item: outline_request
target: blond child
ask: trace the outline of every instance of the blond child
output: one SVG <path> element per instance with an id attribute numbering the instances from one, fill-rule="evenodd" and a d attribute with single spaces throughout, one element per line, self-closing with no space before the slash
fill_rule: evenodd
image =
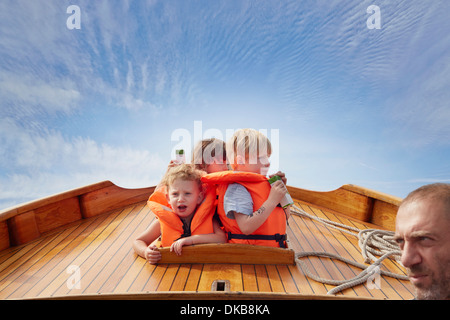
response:
<path id="1" fill-rule="evenodd" d="M 170 246 L 170 251 L 174 251 L 177 255 L 181 255 L 183 246 L 204 243 L 218 243 L 226 241 L 226 237 L 213 217 L 215 209 L 214 203 L 215 199 L 215 193 L 213 189 L 205 193 L 201 180 L 203 172 L 194 168 L 188 164 L 183 164 L 170 169 L 167 173 L 163 181 L 166 191 L 166 199 L 170 208 L 163 205 L 157 202 L 149 201 L 148 205 L 158 218 L 149 227 L 149 228 L 135 239 L 133 243 L 133 247 L 136 253 L 147 260 L 152 264 L 156 264 L 161 259 L 161 255 L 154 241 L 161 236 L 161 246 Z"/>
<path id="2" fill-rule="evenodd" d="M 219 197 L 217 210 L 221 221 L 228 236 L 228 242 L 235 243 L 242 243 L 280 247 L 286 247 L 286 222 L 289 216 L 289 209 L 285 212 L 278 204 L 287 192 L 284 181 L 276 181 L 271 187 L 267 180 L 266 175 L 270 166 L 269 158 L 271 154 L 271 144 L 268 138 L 258 131 L 251 129 L 237 130 L 227 144 L 227 155 L 233 172 L 217 173 L 205 176 L 202 180 L 208 183 L 217 185 L 217 192 Z M 285 182 L 284 174 L 279 172 L 283 178 Z"/>

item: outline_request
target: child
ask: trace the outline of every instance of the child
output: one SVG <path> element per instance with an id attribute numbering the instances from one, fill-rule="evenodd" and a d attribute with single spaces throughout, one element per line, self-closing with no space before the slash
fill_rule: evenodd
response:
<path id="1" fill-rule="evenodd" d="M 194 149 L 192 161 L 196 168 L 200 170 L 206 171 L 208 173 L 223 171 L 227 171 L 228 169 L 226 153 L 225 149 L 226 147 L 225 143 L 221 140 L 214 138 L 209 139 L 205 139 L 199 142 Z"/>
<path id="2" fill-rule="evenodd" d="M 198 142 L 194 149 L 192 160 L 195 169 L 201 170 L 209 173 L 223 171 L 227 171 L 228 169 L 226 154 L 225 149 L 226 145 L 223 141 L 215 138 L 205 139 Z M 164 205 L 168 206 L 165 194 L 166 194 L 166 189 L 163 182 L 165 178 L 163 177 L 162 181 L 158 184 L 153 193 L 149 196 L 149 201 L 154 201 Z M 171 160 L 167 169 L 166 174 L 173 168 L 181 164 L 175 160 Z"/>
<path id="3" fill-rule="evenodd" d="M 188 164 L 182 164 L 169 170 L 166 175 L 163 183 L 167 191 L 166 195 L 166 199 L 171 208 L 154 201 L 148 201 L 148 204 L 153 213 L 158 217 L 145 232 L 140 235 L 133 243 L 134 250 L 137 254 L 146 259 L 152 264 L 156 264 L 161 259 L 161 255 L 155 244 L 151 244 L 161 235 L 161 246 L 166 247 L 170 246 L 170 250 L 180 256 L 183 246 L 204 243 L 215 243 L 225 242 L 226 238 L 219 226 L 217 222 L 213 220 L 215 195 L 214 189 L 210 189 L 204 197 L 203 185 L 200 180 L 202 172 L 193 168 L 193 166 Z"/>
<path id="4" fill-rule="evenodd" d="M 201 179 L 205 182 L 218 185 L 217 192 L 219 197 L 217 210 L 225 231 L 228 235 L 228 242 L 280 247 L 286 247 L 286 222 L 289 215 L 289 208 L 286 213 L 278 204 L 287 191 L 282 181 L 276 181 L 271 187 L 266 177 L 270 164 L 269 159 L 271 152 L 271 143 L 262 133 L 252 129 L 244 129 L 236 132 L 227 144 L 227 153 L 233 171 L 209 174 Z"/>

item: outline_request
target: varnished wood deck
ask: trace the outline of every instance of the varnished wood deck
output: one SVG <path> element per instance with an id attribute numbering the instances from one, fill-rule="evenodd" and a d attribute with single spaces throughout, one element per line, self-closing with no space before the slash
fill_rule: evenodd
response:
<path id="1" fill-rule="evenodd" d="M 210 292 L 213 280 L 229 280 L 231 292 L 254 292 L 275 293 L 277 298 L 290 297 L 297 295 L 324 295 L 333 287 L 319 283 L 306 277 L 298 265 L 187 264 L 165 264 L 154 266 L 134 254 L 131 243 L 136 236 L 149 226 L 154 217 L 145 204 L 141 202 L 109 213 L 75 222 L 61 230 L 52 232 L 22 246 L 9 248 L 0 252 L 0 299 L 62 297 L 60 296 L 110 294 L 126 295 L 150 293 L 154 297 L 158 292 L 165 297 L 172 292 Z M 362 263 L 362 259 L 356 238 L 324 226 L 307 218 L 292 216 L 289 222 L 288 234 L 289 246 L 296 251 L 323 251 L 335 253 Z M 413 299 L 411 287 L 408 281 L 402 281 L 382 276 L 381 289 L 370 289 L 364 285 L 346 290 L 338 295 L 384 299 Z M 303 260 L 322 277 L 337 279 L 350 278 L 358 274 L 360 270 L 342 263 L 322 258 L 309 258 Z M 308 213 L 359 228 L 374 227 L 368 224 L 362 224 L 345 216 L 310 206 L 306 203 L 298 201 L 297 205 Z M 390 261 L 384 263 L 391 272 L 402 273 L 402 269 L 397 263 Z M 81 282 L 75 285 L 72 280 L 77 274 L 72 273 L 78 266 Z"/>

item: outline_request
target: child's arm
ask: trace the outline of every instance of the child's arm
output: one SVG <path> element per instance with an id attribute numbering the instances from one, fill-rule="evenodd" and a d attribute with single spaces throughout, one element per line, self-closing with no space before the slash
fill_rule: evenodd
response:
<path id="1" fill-rule="evenodd" d="M 238 225 L 242 232 L 247 235 L 252 233 L 258 229 L 267 219 L 272 212 L 277 206 L 286 192 L 286 189 L 282 181 L 277 181 L 272 184 L 271 190 L 268 198 L 258 210 L 250 215 L 243 214 L 238 212 L 235 213 L 235 218 Z"/>
<path id="2" fill-rule="evenodd" d="M 177 255 L 181 255 L 182 251 L 182 247 L 188 245 L 200 244 L 209 243 L 226 243 L 227 239 L 225 234 L 220 227 L 217 221 L 213 220 L 214 233 L 209 234 L 195 235 L 180 239 L 175 242 L 171 245 L 170 252 L 174 251 Z"/>
<path id="3" fill-rule="evenodd" d="M 156 220 L 151 224 L 147 230 L 143 232 L 140 236 L 133 241 L 133 247 L 136 253 L 140 256 L 146 259 L 150 264 L 156 264 L 161 258 L 161 254 L 157 248 L 156 245 L 152 244 L 161 234 L 160 223 L 158 219 L 154 219 Z"/>

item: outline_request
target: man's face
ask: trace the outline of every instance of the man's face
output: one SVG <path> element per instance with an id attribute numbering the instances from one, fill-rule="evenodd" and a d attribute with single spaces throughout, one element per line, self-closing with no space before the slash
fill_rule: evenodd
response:
<path id="1" fill-rule="evenodd" d="M 444 211 L 444 207 L 439 201 L 435 201 L 428 199 L 419 199 L 401 206 L 397 214 L 396 229 L 395 238 L 402 251 L 401 262 L 407 270 L 409 278 L 416 290 L 416 297 L 419 299 L 450 299 L 450 221 L 447 217 Z"/>

